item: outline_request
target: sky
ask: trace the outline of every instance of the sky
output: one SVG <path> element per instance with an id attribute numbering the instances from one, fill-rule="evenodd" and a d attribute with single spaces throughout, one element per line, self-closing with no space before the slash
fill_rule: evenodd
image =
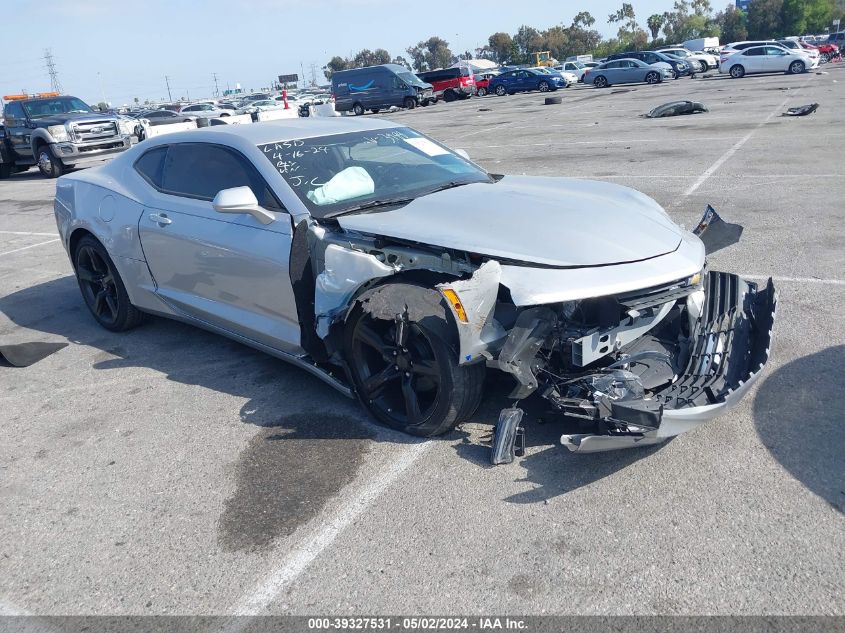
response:
<path id="1" fill-rule="evenodd" d="M 349 56 L 362 49 L 386 48 L 391 54 L 407 56 L 404 49 L 435 34 L 446 40 L 454 54 L 482 46 L 490 34 L 499 31 L 514 33 L 522 23 L 541 29 L 563 23 L 567 25 L 580 10 L 589 10 L 596 19 L 594 27 L 607 37 L 617 30 L 606 23 L 607 16 L 621 6 L 621 0 L 595 0 L 576 2 L 545 0 L 417 0 L 141 0 L 0 0 L 4 26 L 1 38 L 0 95 L 50 90 L 43 50 L 51 49 L 62 90 L 94 104 L 104 99 L 116 106 L 132 103 L 133 99 L 168 99 L 167 75 L 172 97 L 194 99 L 214 95 L 214 73 L 221 91 L 238 83 L 247 90 L 268 86 L 277 75 L 297 73 L 310 79 L 313 63 L 320 83 L 325 83 L 321 69 L 333 55 Z M 641 26 L 649 15 L 670 10 L 673 0 L 632 0 Z M 713 1 L 714 9 L 722 9 L 721 2 Z"/>

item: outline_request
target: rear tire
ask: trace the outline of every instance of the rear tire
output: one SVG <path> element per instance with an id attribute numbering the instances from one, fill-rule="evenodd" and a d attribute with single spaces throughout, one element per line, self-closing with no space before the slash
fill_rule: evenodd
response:
<path id="1" fill-rule="evenodd" d="M 609 85 L 606 77 L 600 75 L 594 78 L 593 83 L 596 88 L 604 88 Z"/>
<path id="2" fill-rule="evenodd" d="M 390 291 L 402 297 L 408 305 L 425 306 L 426 315 L 417 322 L 409 318 L 405 322 L 405 335 L 398 334 L 398 321 L 375 318 L 358 304 L 351 313 L 344 332 L 344 349 L 352 380 L 359 399 L 372 416 L 382 424 L 415 436 L 428 437 L 445 433 L 474 413 L 481 400 L 485 370 L 484 362 L 461 366 L 457 359 L 457 336 L 444 301 L 435 290 L 416 285 L 393 283 Z"/>
<path id="3" fill-rule="evenodd" d="M 805 72 L 806 68 L 805 64 L 800 61 L 794 61 L 789 65 L 788 73 L 793 74 L 800 74 Z"/>
<path id="4" fill-rule="evenodd" d="M 357 116 L 362 116 L 365 112 L 364 107 L 359 103 L 355 103 L 352 109 L 353 113 Z"/>
<path id="5" fill-rule="evenodd" d="M 454 101 L 457 100 L 457 96 L 454 91 L 450 90 L 446 90 L 444 93 L 443 98 L 445 102 L 449 103 Z"/>
<path id="6" fill-rule="evenodd" d="M 729 73 L 732 78 L 742 78 L 745 74 L 745 70 L 743 66 L 737 64 L 730 68 Z"/>
<path id="7" fill-rule="evenodd" d="M 145 315 L 131 304 L 123 282 L 106 250 L 100 242 L 89 234 L 80 239 L 74 250 L 73 263 L 78 283 L 84 300 L 95 320 L 104 328 L 116 332 L 124 331 L 134 328 L 142 322 Z"/>

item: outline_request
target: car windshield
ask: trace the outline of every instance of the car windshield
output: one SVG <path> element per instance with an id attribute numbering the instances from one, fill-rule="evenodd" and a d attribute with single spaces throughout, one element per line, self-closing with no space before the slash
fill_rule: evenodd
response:
<path id="1" fill-rule="evenodd" d="M 52 116 L 59 114 L 78 113 L 93 113 L 93 110 L 85 103 L 79 99 L 72 97 L 58 97 L 60 98 L 38 100 L 22 103 L 23 107 L 26 113 L 29 117 L 34 119 Z"/>
<path id="2" fill-rule="evenodd" d="M 409 72 L 400 72 L 397 76 L 407 84 L 418 86 L 422 86 L 423 82 L 415 75 Z"/>
<path id="3" fill-rule="evenodd" d="M 409 128 L 391 128 L 285 141 L 260 145 L 260 149 L 311 213 L 318 218 L 330 217 L 404 203 L 432 192 L 471 183 L 495 182 L 486 172 L 442 145 Z"/>
<path id="4" fill-rule="evenodd" d="M 663 52 L 681 58 L 685 58 L 691 55 L 686 50 L 676 49 L 668 50 Z"/>

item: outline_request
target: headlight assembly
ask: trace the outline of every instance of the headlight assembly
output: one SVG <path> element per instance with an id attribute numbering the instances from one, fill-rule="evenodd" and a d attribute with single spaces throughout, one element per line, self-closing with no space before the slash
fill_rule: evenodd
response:
<path id="1" fill-rule="evenodd" d="M 66 142 L 70 140 L 68 132 L 64 125 L 55 125 L 47 127 L 47 131 L 53 139 L 57 142 Z"/>

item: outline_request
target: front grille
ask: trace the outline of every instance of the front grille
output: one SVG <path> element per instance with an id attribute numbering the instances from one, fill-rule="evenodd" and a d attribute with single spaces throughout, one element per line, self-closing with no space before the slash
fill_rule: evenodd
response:
<path id="1" fill-rule="evenodd" d="M 83 146 L 78 148 L 78 152 L 81 154 L 82 153 L 112 149 L 123 147 L 123 141 L 117 141 L 119 142 L 104 143 L 87 146 Z"/>
<path id="2" fill-rule="evenodd" d="M 697 287 L 689 285 L 686 279 L 670 283 L 616 296 L 619 304 L 630 310 L 637 310 L 651 307 L 660 306 L 668 302 L 683 298 L 695 291 Z"/>
<path id="3" fill-rule="evenodd" d="M 71 129 L 75 140 L 79 142 L 90 141 L 118 136 L 119 132 L 117 122 L 113 120 L 103 120 L 99 121 L 94 121 L 76 122 L 72 124 Z"/>

